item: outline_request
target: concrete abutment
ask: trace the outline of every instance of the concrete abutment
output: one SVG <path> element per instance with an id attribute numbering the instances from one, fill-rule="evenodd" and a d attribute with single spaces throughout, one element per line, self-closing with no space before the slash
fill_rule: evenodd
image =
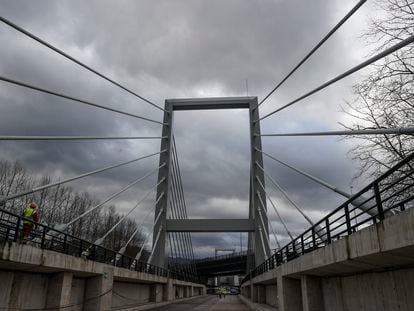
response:
<path id="1" fill-rule="evenodd" d="M 263 286 L 264 290 L 265 303 L 270 306 L 276 307 L 278 311 L 350 311 L 356 310 L 379 311 L 405 311 L 414 310 L 414 302 L 412 298 L 414 293 L 414 209 L 408 209 L 403 212 L 387 218 L 381 222 L 361 230 L 321 248 L 300 256 L 269 271 L 252 278 L 242 285 L 241 294 L 252 302 L 263 303 Z"/>
<path id="2" fill-rule="evenodd" d="M 137 307 L 142 305 L 155 304 L 164 304 L 173 301 L 177 298 L 191 297 L 204 294 L 206 289 L 204 285 L 129 270 L 41 249 L 29 245 L 7 242 L 0 245 L 0 309 L 7 310 L 20 309 L 77 310 L 107 310 L 129 306 Z M 176 288 L 180 294 L 176 297 Z"/>

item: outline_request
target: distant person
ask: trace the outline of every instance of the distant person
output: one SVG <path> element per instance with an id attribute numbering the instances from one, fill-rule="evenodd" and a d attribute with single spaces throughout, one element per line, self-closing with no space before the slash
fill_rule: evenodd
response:
<path id="1" fill-rule="evenodd" d="M 223 298 L 225 298 L 225 288 L 221 287 L 220 290 L 220 299 Z"/>
<path id="2" fill-rule="evenodd" d="M 34 202 L 33 202 L 26 208 L 25 208 L 22 214 L 22 217 L 24 217 L 23 222 L 23 230 L 22 239 L 25 243 L 28 240 L 35 224 L 39 223 L 39 216 L 38 205 Z"/>

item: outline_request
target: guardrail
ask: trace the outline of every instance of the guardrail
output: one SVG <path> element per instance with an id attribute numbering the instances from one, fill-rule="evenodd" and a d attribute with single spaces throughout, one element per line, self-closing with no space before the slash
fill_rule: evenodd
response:
<path id="1" fill-rule="evenodd" d="M 145 262 L 139 261 L 133 258 L 109 249 L 92 243 L 43 224 L 35 224 L 29 239 L 23 241 L 23 221 L 28 219 L 0 208 L 0 241 L 9 241 L 25 243 L 45 249 L 65 254 L 83 258 L 135 271 L 187 281 L 198 282 L 198 277 L 182 272 L 173 272 L 163 268 L 155 266 Z"/>
<path id="2" fill-rule="evenodd" d="M 242 283 L 247 281 L 252 277 L 262 274 L 298 257 L 314 250 L 328 245 L 334 241 L 340 239 L 366 227 L 381 221 L 385 218 L 409 208 L 413 207 L 414 193 L 413 189 L 414 185 L 414 160 L 414 153 L 413 153 L 385 173 L 353 196 L 340 206 L 275 253 L 274 255 L 251 271 L 242 281 Z"/>

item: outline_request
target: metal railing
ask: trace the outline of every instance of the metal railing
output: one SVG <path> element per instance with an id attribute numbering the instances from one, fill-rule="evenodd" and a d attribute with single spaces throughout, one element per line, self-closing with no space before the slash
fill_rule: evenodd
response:
<path id="1" fill-rule="evenodd" d="M 23 239 L 23 222 L 30 220 L 23 217 L 0 208 L 0 242 L 6 241 L 25 243 L 40 248 L 87 259 L 135 271 L 140 272 L 187 281 L 198 282 L 198 278 L 195 276 L 161 268 L 125 255 L 104 247 L 97 245 L 85 240 L 55 229 L 43 224 L 35 224 L 27 239 Z"/>
<path id="2" fill-rule="evenodd" d="M 385 218 L 391 216 L 408 208 L 414 207 L 414 172 L 413 165 L 414 153 L 413 153 L 385 173 L 353 196 L 337 208 L 282 248 L 271 257 L 258 266 L 253 270 L 243 279 L 242 283 L 247 281 L 252 277 L 257 276 L 298 257 L 312 251 L 328 245 L 334 241 L 350 235 L 357 231 L 381 221 Z M 365 210 L 361 211 L 363 205 Z M 373 211 L 370 216 L 369 211 Z"/>

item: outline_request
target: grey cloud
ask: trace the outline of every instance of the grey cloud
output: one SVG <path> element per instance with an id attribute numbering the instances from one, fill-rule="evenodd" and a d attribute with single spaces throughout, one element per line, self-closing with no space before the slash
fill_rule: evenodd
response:
<path id="1" fill-rule="evenodd" d="M 246 94 L 245 82 L 248 78 L 249 94 L 260 98 L 269 91 L 351 6 L 340 1 L 200 1 L 24 1 L 2 1 L 0 8 L 2 15 L 30 30 L 161 105 L 166 98 L 209 96 L 242 96 Z M 250 158 L 248 116 L 243 111 L 225 112 L 177 112 L 174 127 L 189 216 L 201 218 L 247 217 Z M 159 126 L 13 86 L 0 83 L 0 135 L 161 135 Z M 144 103 L 5 26 L 0 25 L 0 74 L 158 120 L 162 120 L 162 112 Z M 158 141 L 91 142 L 0 142 L 1 158 L 18 159 L 32 172 L 63 178 L 160 150 Z M 323 138 L 264 138 L 263 149 L 344 189 L 349 189 L 356 165 L 346 157 L 349 143 Z M 344 49 L 363 51 L 363 44 L 354 40 L 358 36 L 353 31 L 364 26 L 368 6 L 353 19 L 274 96 L 260 110 L 261 116 L 354 64 L 356 54 L 344 55 Z M 343 118 L 338 105 L 351 96 L 349 87 L 358 75 L 262 122 L 262 133 L 334 128 Z M 265 168 L 315 220 L 337 205 L 344 199 L 265 158 Z M 159 165 L 155 158 L 91 177 L 72 187 L 89 191 L 99 198 L 103 198 Z M 210 255 L 214 247 L 235 247 L 240 244 L 239 234 L 219 235 L 193 235 L 198 255 Z M 276 203 L 293 233 L 299 234 L 308 225 L 278 192 L 271 191 Z M 157 182 L 155 175 L 114 201 L 121 211 L 126 211 Z M 282 240 L 286 243 L 287 237 L 269 204 L 269 216 Z M 139 221 L 152 207 L 154 195 L 133 214 Z M 244 248 L 247 239 L 243 233 Z M 355 189 L 362 185 L 354 182 Z"/>

